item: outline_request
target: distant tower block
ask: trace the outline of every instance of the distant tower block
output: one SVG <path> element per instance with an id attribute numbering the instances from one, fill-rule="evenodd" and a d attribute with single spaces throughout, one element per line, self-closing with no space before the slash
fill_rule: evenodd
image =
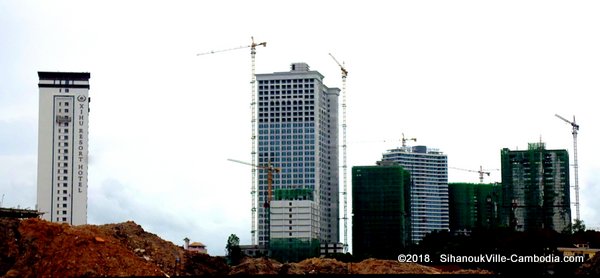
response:
<path id="1" fill-rule="evenodd" d="M 39 109 L 38 154 L 37 209 L 44 213 L 42 218 L 49 221 L 77 225 L 87 224 L 88 150 L 89 79 L 90 73 L 58 72 L 38 72 L 39 80 Z"/>

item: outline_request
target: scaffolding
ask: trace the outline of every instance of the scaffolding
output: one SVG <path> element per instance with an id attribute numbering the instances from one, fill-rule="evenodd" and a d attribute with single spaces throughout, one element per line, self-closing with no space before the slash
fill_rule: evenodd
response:
<path id="1" fill-rule="evenodd" d="M 318 257 L 320 249 L 320 241 L 316 239 L 288 238 L 281 238 L 279 239 L 271 239 L 270 245 L 271 255 L 274 259 L 280 262 L 298 262 L 308 258 Z"/>
<path id="2" fill-rule="evenodd" d="M 500 207 L 502 203 L 502 189 L 501 184 L 497 183 L 480 184 L 470 183 L 449 183 L 450 228 L 452 232 L 457 233 L 468 232 L 480 228 L 492 228 L 499 227 L 500 223 Z"/>
<path id="3" fill-rule="evenodd" d="M 374 257 L 372 258 L 393 259 L 396 255 L 410 243 L 410 173 L 398 165 L 383 165 L 381 166 L 361 166 L 352 168 L 352 188 L 353 196 L 352 201 L 353 223 L 352 227 L 353 237 L 353 255 L 362 258 Z"/>
<path id="4" fill-rule="evenodd" d="M 525 231 L 535 229 L 552 229 L 558 232 L 562 232 L 569 228 L 571 222 L 570 199 L 569 159 L 567 150 L 547 150 L 544 143 L 529 143 L 527 151 L 511 151 L 505 148 L 501 152 L 502 167 L 503 201 L 503 212 L 502 220 L 509 226 L 518 231 Z"/>
<path id="5" fill-rule="evenodd" d="M 300 188 L 286 189 L 280 188 L 278 189 L 274 189 L 273 194 L 273 200 L 314 200 L 314 190 L 312 189 Z"/>

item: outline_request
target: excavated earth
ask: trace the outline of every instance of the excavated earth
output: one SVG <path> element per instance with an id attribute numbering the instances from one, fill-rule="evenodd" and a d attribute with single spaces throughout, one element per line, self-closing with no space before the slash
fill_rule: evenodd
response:
<path id="1" fill-rule="evenodd" d="M 456 272 L 445 272 L 435 268 L 412 263 L 400 263 L 396 261 L 369 259 L 356 263 L 346 263 L 331 259 L 312 258 L 296 263 L 280 263 L 272 259 L 260 258 L 246 258 L 237 266 L 229 267 L 224 258 L 187 252 L 178 246 L 142 229 L 142 227 L 131 221 L 117 224 L 72 226 L 65 224 L 52 223 L 38 219 L 17 220 L 0 218 L 0 277 L 67 277 L 164 276 L 234 275 L 239 274 L 247 275 L 318 274 L 436 274 L 455 273 L 492 274 L 484 270 L 460 270 Z"/>

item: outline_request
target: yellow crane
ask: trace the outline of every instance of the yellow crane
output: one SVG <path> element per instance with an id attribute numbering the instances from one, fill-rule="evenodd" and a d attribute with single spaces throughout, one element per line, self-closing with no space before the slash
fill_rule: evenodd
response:
<path id="1" fill-rule="evenodd" d="M 281 173 L 281 168 L 271 166 L 270 162 L 266 165 L 258 165 L 246 162 L 233 159 L 227 159 L 230 161 L 247 165 L 251 166 L 255 169 L 261 169 L 267 171 L 267 189 L 268 193 L 266 198 L 263 204 L 265 210 L 266 220 L 265 224 L 266 228 L 266 233 L 267 243 L 266 248 L 269 249 L 270 235 L 270 206 L 272 198 L 273 173 Z"/>
<path id="2" fill-rule="evenodd" d="M 474 172 L 479 174 L 479 179 L 480 183 L 483 183 L 484 175 L 490 176 L 491 172 L 489 171 L 499 171 L 499 169 L 488 169 L 484 170 L 481 165 L 479 170 L 462 169 L 464 168 L 449 167 L 449 168 L 457 170 L 465 171 L 470 172 Z"/>
<path id="3" fill-rule="evenodd" d="M 406 142 L 408 141 L 412 141 L 416 142 L 417 140 L 417 138 L 405 138 L 404 133 L 402 133 L 402 147 L 406 147 Z"/>
<path id="4" fill-rule="evenodd" d="M 346 105 L 346 80 L 348 72 L 344 66 L 330 53 L 329 54 L 332 58 L 337 64 L 340 68 L 342 76 L 342 134 L 343 132 L 342 141 L 342 158 L 343 166 L 342 164 L 343 174 L 343 189 L 342 193 L 343 197 L 343 203 L 344 209 L 343 213 L 344 239 L 344 253 L 348 252 L 348 246 L 347 223 L 348 219 L 347 210 L 347 142 Z"/>
<path id="5" fill-rule="evenodd" d="M 261 46 L 266 47 L 266 42 L 255 43 L 253 36 L 251 39 L 251 44 L 237 47 L 219 50 L 214 50 L 197 54 L 198 57 L 204 55 L 230 51 L 239 49 L 250 48 L 251 52 L 251 85 L 252 89 L 251 98 L 251 128 L 252 132 L 251 137 L 252 144 L 251 155 L 252 165 L 256 164 L 256 114 L 256 80 L 255 71 L 256 51 L 256 47 Z M 256 215 L 256 168 L 252 168 L 251 192 L 252 200 L 252 206 L 251 210 L 252 216 L 252 220 L 251 237 L 252 245 L 256 245 L 257 236 L 256 229 L 257 218 Z"/>

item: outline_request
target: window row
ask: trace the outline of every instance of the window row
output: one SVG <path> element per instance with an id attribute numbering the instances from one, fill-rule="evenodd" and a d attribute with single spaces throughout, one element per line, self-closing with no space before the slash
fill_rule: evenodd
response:
<path id="1" fill-rule="evenodd" d="M 307 78 L 303 79 L 280 79 L 274 80 L 276 79 L 270 80 L 258 80 L 258 84 L 283 84 L 302 83 L 314 83 L 315 79 L 313 78 Z"/>
<path id="2" fill-rule="evenodd" d="M 294 127 L 292 128 L 305 127 L 314 127 L 314 122 L 310 123 L 299 123 L 275 124 L 259 124 L 258 127 L 260 129 L 265 129 L 269 128 L 272 129 L 285 128 L 289 128 Z"/>
<path id="3" fill-rule="evenodd" d="M 302 122 L 303 120 L 306 121 L 314 121 L 314 117 L 303 117 L 305 118 L 299 117 L 295 117 L 293 118 L 261 118 L 259 119 L 259 123 L 276 122 Z"/>
<path id="4" fill-rule="evenodd" d="M 300 111 L 304 108 L 306 110 L 314 110 L 314 106 L 273 106 L 269 107 L 259 107 L 259 112 L 265 112 L 270 111 L 274 112 L 283 111 Z"/>
<path id="5" fill-rule="evenodd" d="M 305 111 L 307 112 L 286 112 L 278 113 L 280 112 L 272 113 L 259 113 L 259 118 L 262 117 L 288 117 L 295 116 L 293 117 L 302 116 L 304 114 L 304 116 L 314 116 L 314 112 L 312 111 Z"/>
<path id="6" fill-rule="evenodd" d="M 280 146 L 282 147 L 277 146 L 263 147 L 259 147 L 259 156 L 269 156 L 267 155 L 269 154 L 264 152 L 271 151 L 281 151 L 302 150 L 314 150 L 316 146 L 312 145 L 305 145 L 307 146 L 297 145 L 291 146 L 287 145 L 289 146 Z M 258 144 L 261 145 L 263 144 Z"/>
<path id="7" fill-rule="evenodd" d="M 270 102 L 264 101 L 259 101 L 259 107 L 274 106 L 296 106 L 303 105 L 303 103 L 301 100 L 299 101 L 294 100 L 294 101 L 289 100 L 285 101 L 277 101 L 271 100 Z M 314 105 L 314 101 L 312 100 L 308 100 L 304 102 L 304 105 L 312 106 Z M 266 97 L 265 100 L 267 100 Z"/>
<path id="8" fill-rule="evenodd" d="M 309 140 L 299 140 L 277 141 L 279 140 L 271 141 L 259 141 L 259 146 L 272 145 L 272 146 L 285 145 L 300 145 L 304 143 L 305 144 L 309 144 L 313 145 L 315 144 L 315 140 L 313 139 Z"/>
<path id="9" fill-rule="evenodd" d="M 303 128 L 305 129 L 300 128 L 296 129 L 297 128 L 292 129 L 288 128 L 289 129 L 260 129 L 259 127 L 258 133 L 261 134 L 294 134 L 311 133 L 311 134 L 315 132 L 315 128 Z"/>

